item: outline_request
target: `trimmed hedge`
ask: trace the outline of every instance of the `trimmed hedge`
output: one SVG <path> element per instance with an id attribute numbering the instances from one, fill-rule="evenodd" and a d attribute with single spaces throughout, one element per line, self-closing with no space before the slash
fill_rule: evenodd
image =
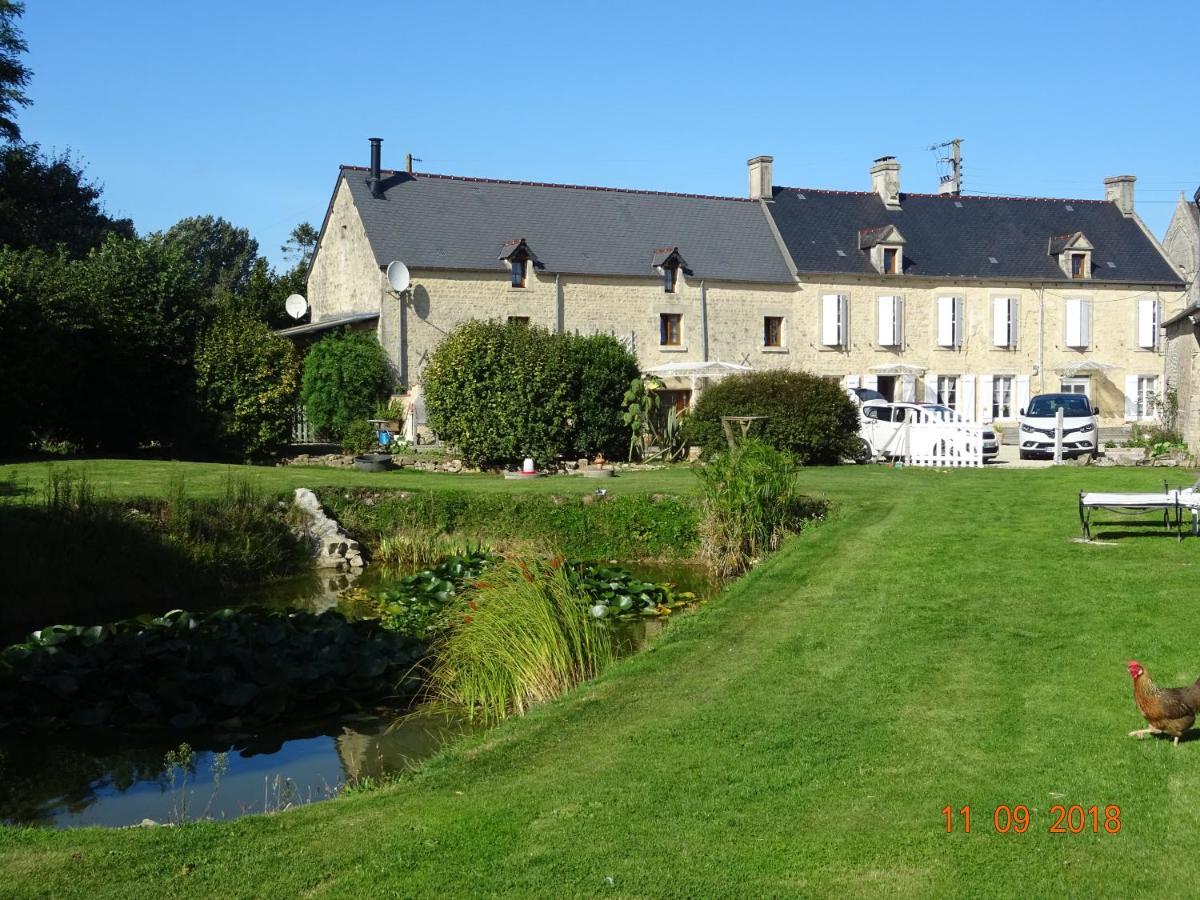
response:
<path id="1" fill-rule="evenodd" d="M 499 544 L 520 541 L 552 547 L 568 557 L 583 559 L 610 559 L 690 558 L 698 550 L 699 512 L 696 500 L 672 495 L 618 495 L 587 502 L 581 498 L 540 495 L 485 494 L 463 491 L 405 494 L 401 492 L 360 490 L 325 494 L 321 499 L 347 531 L 373 549 L 383 538 L 400 530 L 431 530 Z"/>
<path id="2" fill-rule="evenodd" d="M 701 447 L 706 458 L 728 448 L 721 424 L 721 416 L 768 416 L 767 421 L 755 425 L 751 434 L 771 446 L 791 453 L 801 465 L 835 464 L 855 454 L 858 430 L 858 413 L 845 392 L 837 383 L 809 373 L 784 370 L 768 370 L 727 377 L 707 388 L 701 395 L 685 426 L 688 443 Z"/>

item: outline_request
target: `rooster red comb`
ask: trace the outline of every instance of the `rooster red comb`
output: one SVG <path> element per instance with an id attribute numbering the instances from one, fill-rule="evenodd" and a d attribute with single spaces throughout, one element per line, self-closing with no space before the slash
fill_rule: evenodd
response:
<path id="1" fill-rule="evenodd" d="M 1131 676 L 1135 678 L 1139 675 L 1144 672 L 1144 669 L 1138 661 L 1134 660 L 1130 660 L 1126 665 Z"/>

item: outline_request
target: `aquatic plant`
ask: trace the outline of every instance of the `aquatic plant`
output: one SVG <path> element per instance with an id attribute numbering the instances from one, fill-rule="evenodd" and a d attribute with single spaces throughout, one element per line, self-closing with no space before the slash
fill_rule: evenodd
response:
<path id="1" fill-rule="evenodd" d="M 522 715 L 531 705 L 554 697 L 599 673 L 614 657 L 613 631 L 587 613 L 588 595 L 562 564 L 511 560 L 498 565 L 476 584 L 461 621 L 434 641 L 426 698 L 436 704 L 462 708 L 468 715 L 491 723 L 513 714 Z"/>
<path id="2" fill-rule="evenodd" d="M 476 551 L 469 547 L 464 550 L 464 541 L 428 528 L 401 528 L 384 538 L 372 555 L 372 563 L 392 569 L 411 572 L 434 567 L 447 558 L 460 555 L 469 555 Z"/>
<path id="3" fill-rule="evenodd" d="M 646 616 L 661 616 L 666 615 L 695 601 L 695 593 L 673 590 L 671 585 L 642 581 L 623 568 L 609 565 L 569 562 L 564 570 L 586 598 L 589 613 L 596 619 L 630 619 Z"/>
<path id="4" fill-rule="evenodd" d="M 461 554 L 446 558 L 436 566 L 402 578 L 373 593 L 370 598 L 375 613 L 386 628 L 413 637 L 423 638 L 449 627 L 456 621 L 455 608 L 463 602 L 461 595 L 469 582 L 494 563 L 495 558 L 481 548 L 476 547 Z"/>
<path id="5" fill-rule="evenodd" d="M 411 696 L 418 684 L 412 668 L 425 652 L 425 643 L 382 628 L 377 622 L 350 622 L 333 611 L 318 615 L 257 610 L 223 610 L 201 615 L 178 610 L 158 618 L 147 617 L 94 627 L 58 625 L 30 634 L 26 640 L 0 651 L 0 729 L 16 732 L 96 727 L 124 730 L 166 730 L 221 729 L 246 733 L 276 721 L 333 714 L 369 701 Z"/>
<path id="6" fill-rule="evenodd" d="M 786 534 L 800 530 L 806 522 L 821 513 L 824 504 L 800 494 L 796 484 L 797 466 L 792 456 L 753 438 L 736 450 L 718 454 L 708 465 L 695 468 L 702 492 L 702 518 L 700 530 L 702 554 L 712 572 L 718 576 L 736 575 L 748 570 L 754 562 L 775 549 Z"/>

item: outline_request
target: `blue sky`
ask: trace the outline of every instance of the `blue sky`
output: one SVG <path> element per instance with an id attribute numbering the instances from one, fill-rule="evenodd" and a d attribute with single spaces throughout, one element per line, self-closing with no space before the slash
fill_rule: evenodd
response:
<path id="1" fill-rule="evenodd" d="M 32 106 L 19 115 L 25 139 L 77 154 L 104 189 L 109 211 L 132 217 L 141 233 L 160 229 L 187 215 L 214 213 L 249 228 L 273 263 L 292 225 L 306 219 L 319 226 L 340 163 L 367 164 L 369 135 L 383 137 L 384 167 L 400 166 L 407 151 L 420 158 L 419 171 L 731 195 L 746 192 L 746 158 L 762 153 L 774 155 L 776 184 L 863 191 L 871 159 L 889 153 L 900 158 L 904 190 L 934 191 L 938 174 L 930 144 L 962 136 L 966 191 L 1098 199 L 1105 175 L 1136 174 L 1138 211 L 1161 238 L 1179 193 L 1200 187 L 1200 120 L 1195 101 L 1199 3 L 874 3 L 492 3 L 166 2 L 31 0 L 21 24 L 30 48 Z"/>

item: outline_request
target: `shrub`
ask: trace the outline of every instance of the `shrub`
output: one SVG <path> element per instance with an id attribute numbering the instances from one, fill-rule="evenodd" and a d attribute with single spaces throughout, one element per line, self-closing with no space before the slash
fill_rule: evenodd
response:
<path id="1" fill-rule="evenodd" d="M 821 505 L 798 493 L 796 482 L 796 464 L 791 456 L 757 440 L 750 440 L 735 451 L 718 454 L 708 465 L 695 469 L 702 491 L 701 543 L 703 556 L 712 572 L 719 576 L 737 575 L 749 569 L 754 562 L 777 548 L 782 537 L 803 527 L 805 521 L 820 513 Z"/>
<path id="2" fill-rule="evenodd" d="M 311 423 L 319 432 L 340 441 L 348 428 L 354 421 L 368 419 L 392 386 L 392 379 L 386 355 L 373 334 L 344 330 L 325 337 L 313 346 L 304 360 L 302 388 L 302 400 Z"/>
<path id="3" fill-rule="evenodd" d="M 593 457 L 598 454 L 617 459 L 626 450 L 628 430 L 622 415 L 622 398 L 630 383 L 640 375 L 636 357 L 610 335 L 597 334 L 589 336 L 569 335 L 571 356 L 578 387 L 575 405 L 573 452 L 578 457 Z"/>
<path id="4" fill-rule="evenodd" d="M 365 419 L 359 419 L 352 422 L 342 431 L 341 438 L 342 447 L 345 453 L 358 455 L 382 449 L 379 443 L 378 433 L 373 425 Z"/>
<path id="5" fill-rule="evenodd" d="M 522 715 L 532 704 L 553 698 L 599 673 L 615 656 L 612 631 L 588 612 L 588 595 L 561 565 L 516 561 L 502 563 L 482 577 L 461 621 L 434 643 L 434 661 L 429 675 L 428 694 L 435 703 L 464 709 L 468 714 L 492 723 L 511 714 Z"/>
<path id="6" fill-rule="evenodd" d="M 220 448 L 237 456 L 251 458 L 274 452 L 289 440 L 291 421 L 298 395 L 299 367 L 296 353 L 290 341 L 274 335 L 265 323 L 228 311 L 219 317 L 203 337 L 196 356 L 196 385 L 199 405 L 211 416 L 215 441 Z"/>
<path id="7" fill-rule="evenodd" d="M 636 358 L 611 336 L 559 334 L 526 325 L 472 321 L 455 330 L 439 347 L 423 373 L 430 426 L 442 439 L 455 447 L 467 463 L 483 467 L 512 465 L 531 455 L 540 467 L 567 456 L 613 455 L 624 448 L 626 431 L 621 418 L 621 396 L 638 371 Z"/>
<path id="8" fill-rule="evenodd" d="M 836 383 L 808 373 L 782 370 L 770 370 L 727 377 L 706 389 L 687 420 L 688 443 L 701 446 L 706 457 L 728 449 L 721 423 L 721 416 L 768 416 L 767 421 L 756 424 L 751 434 L 775 448 L 789 452 L 802 465 L 836 464 L 842 458 L 853 456 L 858 428 L 858 414 L 842 388 Z"/>

